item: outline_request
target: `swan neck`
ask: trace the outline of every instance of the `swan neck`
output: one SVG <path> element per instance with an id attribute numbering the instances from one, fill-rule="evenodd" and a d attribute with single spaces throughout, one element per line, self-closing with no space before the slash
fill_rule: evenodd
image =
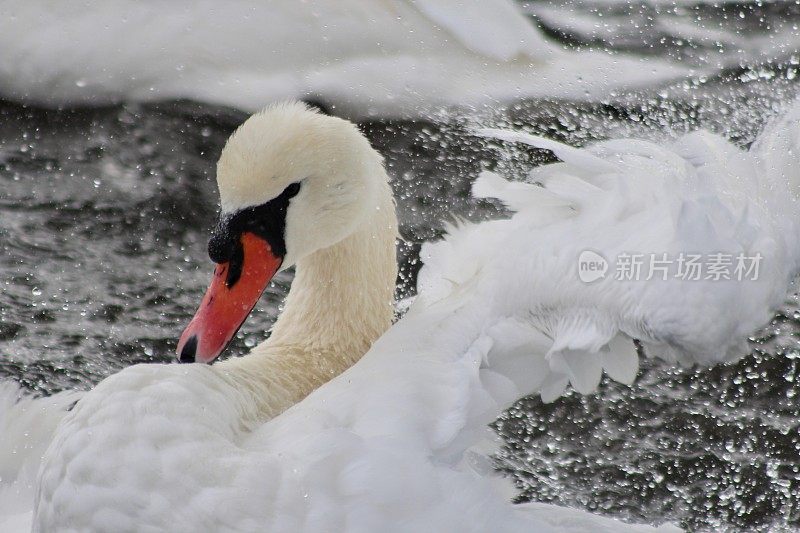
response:
<path id="1" fill-rule="evenodd" d="M 247 409 L 254 409 L 246 418 L 256 421 L 273 417 L 301 400 L 315 389 L 353 365 L 390 326 L 393 318 L 393 296 L 397 273 L 396 250 L 397 222 L 390 187 L 385 182 L 383 193 L 384 198 L 369 217 L 351 234 L 340 242 L 315 252 L 297 262 L 295 276 L 282 313 L 272 329 L 270 338 L 244 357 L 229 360 L 217 365 L 238 389 L 248 394 Z"/>
<path id="2" fill-rule="evenodd" d="M 274 326 L 267 345 L 301 344 L 311 351 L 338 352 L 348 366 L 355 362 L 390 325 L 393 314 L 393 294 L 397 271 L 395 247 L 396 225 L 393 206 L 388 206 L 391 218 L 381 213 L 386 207 L 379 209 L 374 217 L 348 237 L 336 244 L 320 250 L 297 262 L 295 276 L 281 316 Z"/>

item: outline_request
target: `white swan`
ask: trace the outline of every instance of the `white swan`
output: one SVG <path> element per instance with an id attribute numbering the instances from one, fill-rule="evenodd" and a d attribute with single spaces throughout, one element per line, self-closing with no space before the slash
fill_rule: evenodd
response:
<path id="1" fill-rule="evenodd" d="M 248 356 L 215 365 L 137 365 L 107 379 L 85 396 L 63 421 L 43 461 L 36 501 L 34 530 L 195 531 L 375 531 L 640 531 L 651 530 L 548 505 L 511 506 L 505 486 L 477 450 L 486 443 L 486 424 L 521 394 L 537 391 L 552 398 L 570 381 L 581 390 L 593 388 L 603 367 L 616 379 L 633 380 L 637 361 L 630 334 L 637 335 L 660 354 L 682 360 L 713 360 L 725 355 L 778 304 L 798 263 L 796 236 L 798 176 L 790 155 L 798 150 L 800 107 L 767 131 L 747 153 L 710 134 L 692 134 L 667 147 L 631 140 L 607 141 L 584 151 L 512 133 L 490 132 L 547 146 L 566 162 L 533 171 L 546 187 L 506 182 L 487 175 L 476 184 L 477 193 L 497 196 L 519 212 L 511 219 L 455 228 L 447 240 L 428 247 L 417 300 L 407 315 L 376 342 L 361 361 L 270 422 L 264 422 L 352 363 L 389 324 L 395 226 L 392 201 L 379 157 L 351 124 L 288 105 L 271 108 L 247 121 L 226 146 L 217 171 L 224 214 L 209 248 L 218 265 L 211 287 L 179 345 L 181 357 L 209 361 L 218 355 L 276 268 L 297 263 L 297 276 L 272 338 Z M 697 282 L 579 282 L 576 252 L 590 245 L 606 253 L 659 246 L 670 252 L 685 245 L 722 251 L 762 252 L 764 261 L 759 280 L 716 284 Z"/>
<path id="2" fill-rule="evenodd" d="M 582 99 L 590 95 L 605 97 L 613 89 L 648 86 L 690 74 L 690 69 L 676 63 L 595 52 L 569 53 L 544 39 L 535 24 L 520 13 L 513 0 L 274 0 L 257 4 L 248 0 L 231 0 L 221 4 L 206 0 L 189 4 L 122 0 L 90 0 L 77 9 L 62 2 L 11 0 L 4 2 L 0 26 L 0 95 L 6 99 L 51 106 L 96 105 L 121 101 L 147 101 L 184 98 L 254 111 L 270 101 L 291 98 L 316 100 L 352 117 L 411 116 L 432 111 L 443 105 L 476 105 L 529 97 L 553 96 Z"/>

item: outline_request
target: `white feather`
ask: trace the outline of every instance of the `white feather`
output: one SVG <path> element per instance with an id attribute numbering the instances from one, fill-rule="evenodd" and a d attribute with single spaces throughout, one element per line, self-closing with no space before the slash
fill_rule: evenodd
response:
<path id="1" fill-rule="evenodd" d="M 314 100 L 336 109 L 336 114 L 373 119 L 376 115 L 412 117 L 430 115 L 442 106 L 469 106 L 547 96 L 581 99 L 605 96 L 612 89 L 643 87 L 701 72 L 695 67 L 690 68 L 671 61 L 610 54 L 600 51 L 566 52 L 548 41 L 533 21 L 521 14 L 514 0 L 273 0 L 269 2 L 200 0 L 191 3 L 147 2 L 132 0 L 87 0 L 77 10 L 66 2 L 5 0 L 0 25 L 0 95 L 5 99 L 50 106 L 97 105 L 127 101 L 154 101 L 189 99 L 254 112 L 268 103 L 292 98 Z"/>
<path id="2" fill-rule="evenodd" d="M 42 457 L 58 424 L 70 408 L 81 396 L 81 392 L 64 392 L 50 397 L 36 398 L 25 395 L 21 388 L 13 382 L 0 381 L 0 472 L 0 531 L 6 532 L 29 531 L 32 517 L 31 506 L 33 499 L 36 477 Z"/>

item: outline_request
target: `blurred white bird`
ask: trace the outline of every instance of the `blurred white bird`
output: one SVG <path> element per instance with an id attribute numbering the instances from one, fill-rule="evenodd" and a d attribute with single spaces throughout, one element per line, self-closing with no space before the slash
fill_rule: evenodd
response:
<path id="1" fill-rule="evenodd" d="M 49 106 L 98 105 L 126 101 L 189 99 L 256 112 L 269 102 L 290 98 L 312 100 L 336 110 L 336 115 L 352 117 L 418 116 L 436 110 L 443 105 L 467 106 L 552 95 L 582 99 L 591 94 L 605 96 L 613 89 L 648 86 L 687 75 L 691 69 L 673 62 L 592 52 L 569 53 L 546 41 L 533 21 L 525 17 L 512 0 L 273 0 L 269 2 L 203 0 L 189 3 L 124 0 L 91 0 L 77 5 L 58 1 L 7 0 L 0 9 L 0 96 L 6 99 Z"/>

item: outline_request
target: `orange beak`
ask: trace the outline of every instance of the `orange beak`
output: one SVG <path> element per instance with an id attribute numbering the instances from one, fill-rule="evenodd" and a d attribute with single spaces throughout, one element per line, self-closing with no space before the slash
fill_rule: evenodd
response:
<path id="1" fill-rule="evenodd" d="M 210 363 L 222 353 L 254 307 L 262 293 L 282 263 L 282 258 L 275 256 L 268 242 L 253 233 L 245 232 L 240 237 L 241 253 L 238 259 L 218 264 L 215 269 L 213 278 L 195 315 L 181 336 L 177 349 L 180 362 L 193 362 Z"/>

